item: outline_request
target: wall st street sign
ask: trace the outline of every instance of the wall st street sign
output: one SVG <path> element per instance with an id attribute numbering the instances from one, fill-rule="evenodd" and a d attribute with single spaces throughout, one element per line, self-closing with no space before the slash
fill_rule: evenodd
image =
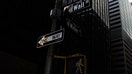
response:
<path id="1" fill-rule="evenodd" d="M 58 43 L 62 41 L 63 41 L 64 35 L 64 29 L 60 29 L 60 30 L 55 31 L 45 35 L 39 37 L 38 40 L 37 44 L 37 48 L 39 48 L 49 45 L 56 43 Z"/>
<path id="2" fill-rule="evenodd" d="M 66 6 L 63 8 L 65 9 L 63 10 L 68 9 L 69 12 L 71 13 L 86 7 L 90 7 L 90 0 L 81 0 L 77 1 L 73 1 L 75 2 L 71 1 L 71 3 L 70 3 Z M 63 0 L 65 1 L 67 0 Z"/>

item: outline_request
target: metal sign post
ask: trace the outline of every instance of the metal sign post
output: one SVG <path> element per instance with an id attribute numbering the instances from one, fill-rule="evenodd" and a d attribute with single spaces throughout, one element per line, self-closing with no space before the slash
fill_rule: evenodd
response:
<path id="1" fill-rule="evenodd" d="M 51 32 L 55 31 L 56 30 L 56 26 L 57 20 L 60 15 L 60 13 L 57 9 L 61 8 L 60 7 L 61 0 L 56 0 L 55 7 L 56 8 L 52 10 L 54 11 L 50 10 L 52 11 L 50 14 L 51 18 L 52 16 L 52 21 Z M 45 70 L 44 74 L 52 74 L 52 70 L 51 72 L 52 67 L 52 63 L 54 50 L 54 46 L 52 45 L 50 46 L 49 47 L 47 54 L 46 63 Z"/>
<path id="2" fill-rule="evenodd" d="M 48 49 L 46 60 L 45 70 L 44 74 L 51 74 L 52 70 L 51 72 L 52 64 L 53 56 L 54 46 L 52 45 L 50 45 Z M 52 26 L 51 31 L 55 31 L 56 27 L 56 23 L 57 19 L 52 19 Z"/>

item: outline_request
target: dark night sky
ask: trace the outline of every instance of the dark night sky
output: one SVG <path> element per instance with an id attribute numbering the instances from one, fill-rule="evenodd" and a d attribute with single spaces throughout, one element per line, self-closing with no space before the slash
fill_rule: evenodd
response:
<path id="1" fill-rule="evenodd" d="M 50 10 L 51 9 L 53 8 L 54 4 L 53 0 L 2 0 L 4 1 L 0 1 L 0 9 L 1 7 L 0 18 L 1 23 L 0 26 L 1 36 L 0 41 L 2 45 L 1 44 L 0 50 L 3 52 L 10 53 L 8 54 L 14 55 L 18 57 L 23 58 L 30 61 L 37 63 L 41 61 L 40 57 L 45 56 L 47 51 L 47 47 L 46 47 L 42 49 L 36 49 L 36 45 L 37 39 L 40 35 L 43 35 L 50 32 L 51 22 L 51 20 L 49 16 Z"/>

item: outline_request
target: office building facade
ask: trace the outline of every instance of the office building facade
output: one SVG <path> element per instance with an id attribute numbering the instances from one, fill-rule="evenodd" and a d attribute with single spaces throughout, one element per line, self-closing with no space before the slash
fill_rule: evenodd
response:
<path id="1" fill-rule="evenodd" d="M 54 54 L 58 56 L 54 58 L 54 64 L 53 73 L 56 74 L 60 74 L 64 73 L 65 74 L 69 73 L 76 74 L 75 62 L 76 61 L 80 59 L 76 59 L 70 62 L 69 57 L 71 55 L 77 54 L 81 54 L 85 56 L 85 60 L 82 61 L 87 63 L 83 70 L 87 70 L 82 72 L 83 74 L 99 74 L 97 73 L 106 74 L 132 74 L 132 12 L 132 8 L 129 3 L 128 0 L 62 0 L 62 5 L 61 7 L 62 15 L 61 19 L 58 24 L 57 27 L 59 30 L 60 26 L 65 29 L 64 41 L 55 45 L 55 50 Z M 67 64 L 68 70 L 66 67 Z M 81 72 L 80 73 L 76 73 L 81 74 Z"/>
<path id="2" fill-rule="evenodd" d="M 84 74 L 97 74 L 99 73 L 104 74 L 108 74 L 109 70 L 109 54 L 108 55 L 109 49 L 109 42 L 110 44 L 109 37 L 109 20 L 108 5 L 108 1 L 106 0 L 63 0 L 62 3 L 63 3 L 61 8 L 62 14 L 62 18 L 59 22 L 58 27 L 59 29 L 61 25 L 65 30 L 64 41 L 55 45 L 55 50 L 56 50 L 54 54 L 58 56 L 54 58 L 54 67 L 57 67 L 53 69 L 53 73 L 55 74 L 59 74 L 63 73 L 64 70 L 65 74 L 69 73 L 76 74 L 75 60 L 76 62 L 80 59 L 78 58 L 77 58 L 72 61 L 71 61 L 72 59 L 67 57 L 75 54 L 80 54 L 84 56 L 85 56 L 85 60 L 81 60 L 84 62 L 84 61 L 86 62 L 85 67 L 82 68 L 86 71 L 81 72 Z M 67 68 L 65 72 L 65 66 L 64 60 L 65 60 L 67 56 L 66 65 L 67 63 L 68 70 Z M 60 71 L 56 72 L 59 67 Z M 63 61 L 60 63 L 58 60 L 59 60 Z M 64 68 L 62 68 L 63 66 Z M 80 74 L 79 72 L 78 74 Z M 61 66 L 60 65 L 61 63 Z"/>
<path id="3" fill-rule="evenodd" d="M 128 0 L 109 0 L 109 11 L 110 23 L 111 39 L 111 69 L 112 69 L 111 73 L 114 74 L 132 74 L 132 15 L 131 11 L 132 13 L 132 8 Z"/>

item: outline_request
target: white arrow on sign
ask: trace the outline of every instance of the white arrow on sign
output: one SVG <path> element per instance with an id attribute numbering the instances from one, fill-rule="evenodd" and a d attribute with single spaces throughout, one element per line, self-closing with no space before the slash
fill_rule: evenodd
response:
<path id="1" fill-rule="evenodd" d="M 41 35 L 40 39 L 37 44 L 37 48 L 41 48 L 41 47 L 55 43 L 57 43 L 63 40 L 64 34 L 64 29 L 63 29 L 56 31 L 42 36 Z"/>

